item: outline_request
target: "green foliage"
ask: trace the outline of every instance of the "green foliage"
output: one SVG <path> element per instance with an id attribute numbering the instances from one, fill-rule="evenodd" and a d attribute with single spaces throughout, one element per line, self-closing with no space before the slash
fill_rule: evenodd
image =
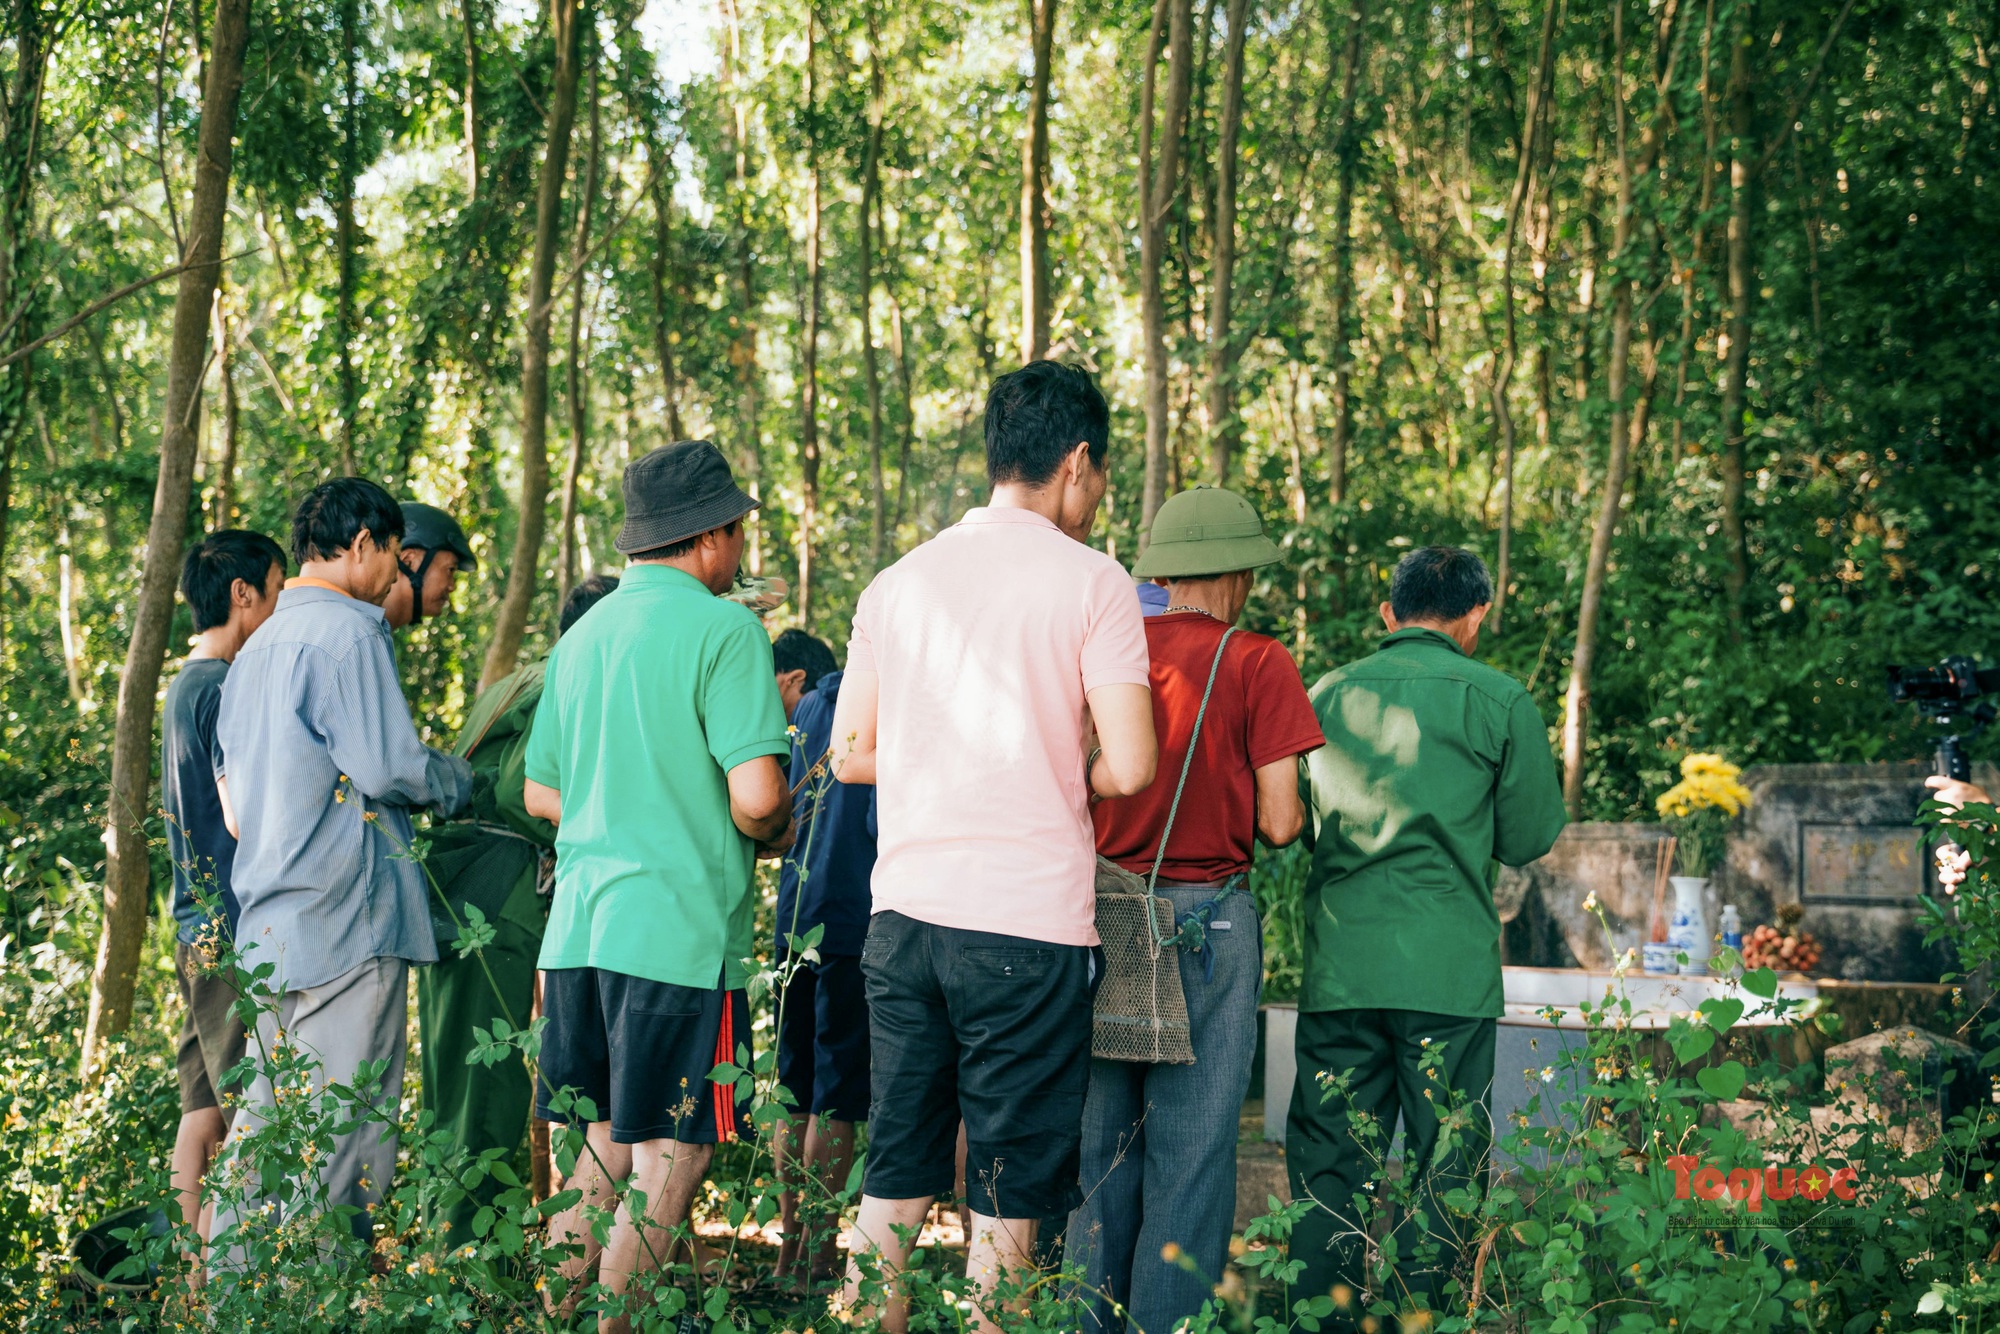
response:
<path id="1" fill-rule="evenodd" d="M 1624 12 L 1628 60 L 1614 72 L 1607 4 L 1559 7 L 1545 157 L 1533 172 L 1511 272 L 1500 261 L 1543 6 L 1505 0 L 1481 6 L 1364 5 L 1352 134 L 1337 123 L 1351 5 L 1252 6 L 1239 163 L 1232 483 L 1254 497 L 1289 556 L 1262 576 L 1245 622 L 1291 646 L 1308 680 L 1372 648 L 1390 565 L 1412 545 L 1461 541 L 1497 564 L 1503 508 L 1513 510 L 1507 613 L 1480 653 L 1525 681 L 1558 728 L 1611 423 L 1607 288 L 1625 273 L 1638 281 L 1630 406 L 1648 409 L 1612 550 L 1582 787 L 1586 817 L 1639 818 L 1689 750 L 1723 749 L 1744 763 L 1918 758 L 1931 740 L 1880 688 L 1885 665 L 2000 651 L 2000 425 L 1988 380 L 2000 329 L 2000 251 L 1988 239 L 2000 145 L 1990 5 L 1685 4 Z M 1019 4 L 817 6 L 816 111 L 804 109 L 804 0 L 730 6 L 665 49 L 638 4 L 597 7 L 603 182 L 591 257 L 558 301 L 582 303 L 582 339 L 555 347 L 552 459 L 573 443 L 566 370 L 579 371 L 577 525 L 584 566 L 612 565 L 620 466 L 669 432 L 716 439 L 765 496 L 753 547 L 762 570 L 795 580 L 803 543 L 816 551 L 814 629 L 835 639 L 874 568 L 863 304 L 881 363 L 889 557 L 922 541 L 982 497 L 979 404 L 1016 344 L 1024 37 Z M 454 733 L 476 685 L 489 618 L 515 560 L 541 571 L 528 652 L 553 634 L 556 547 L 514 552 L 520 457 L 518 338 L 552 56 L 536 6 L 356 4 L 351 54 L 338 4 L 254 5 L 225 254 L 230 353 L 209 369 L 192 531 L 232 522 L 283 536 L 295 497 L 334 469 L 350 432 L 361 471 L 460 513 L 482 560 L 448 613 L 398 646 L 414 713 L 433 740 Z M 37 1317 L 76 1223 L 150 1188 L 173 1109 L 166 1042 L 175 1003 L 149 961 L 134 1035 L 88 1090 L 68 1074 L 96 931 L 111 726 L 154 491 L 172 282 L 141 289 L 0 374 L 0 891 L 4 1195 L 7 1317 Z M 0 136 L 0 356 L 177 257 L 213 7 L 110 4 L 14 6 L 0 48 L 0 90 L 39 89 L 39 133 Z M 1780 1252 L 1758 1233 L 1633 1274 L 1618 1266 L 1658 1231 L 1659 1167 L 1589 1138 L 1519 1200 L 1480 1204 L 1494 1265 L 1533 1327 L 1864 1327 L 1868 1311 L 1979 1318 L 1956 1270 L 1960 1198 L 1876 1219 L 1867 1247 Z M 1051 240 L 1057 350 L 1096 366 L 1113 405 L 1112 480 L 1100 540 L 1129 561 L 1142 529 L 1133 138 L 1151 10 L 1090 3 L 1062 8 L 1053 82 Z M 1224 5 L 1204 5 L 1165 284 L 1172 488 L 1210 477 L 1206 376 Z M 1727 262 L 1730 52 L 1748 38 L 1750 371 L 1744 397 L 1749 586 L 1732 617 L 1720 512 Z M 476 1323 L 530 1307 L 515 1286 L 537 1220 L 498 1214 L 476 1257 L 456 1261 L 412 1231 L 394 1239 L 426 1272 L 364 1278 L 333 1236 L 328 1272 L 381 1297 L 355 1323 L 446 1309 Z M 1621 1052 L 1585 1112 L 1688 1137 L 1721 1132 L 1673 1119 L 1723 1092 L 1777 1088 L 1714 1010 L 1669 1036 L 1700 1068 L 1647 1083 Z M 807 140 L 821 163 L 823 285 L 817 519 L 806 532 L 799 421 Z M 1269 944 L 1271 1000 L 1297 995 L 1304 859 L 1294 850 L 1261 856 L 1252 879 Z M 871 46 L 885 64 L 883 197 L 872 292 L 856 274 Z M 1669 68 L 1659 163 L 1634 187 L 1631 251 L 1611 255 L 1620 103 L 1628 146 L 1646 133 Z M 410 1124 L 402 1221 L 468 1173 Z M 339 328 L 336 200 L 343 157 L 358 171 L 354 327 Z M 1984 878 L 1932 908 L 1931 931 L 1993 954 Z M 1491 394 L 1511 279 L 1521 355 L 1505 398 L 1520 439 L 1508 479 Z M 1342 171 L 1353 178 L 1352 304 L 1334 321 L 1344 250 L 1331 210 Z M 334 1321 L 290 1288 L 243 1318 Z M 515 1023 L 488 1032 L 481 1059 L 517 1059 L 534 1036 Z M 23 63 L 25 22 L 56 44 L 45 81 Z M 221 478 L 226 374 L 238 408 L 234 476 Z M 1273 1277 L 1284 1223 L 1253 1237 L 1252 1271 Z M 580 169 L 564 198 L 562 277 L 570 277 Z M 348 422 L 334 369 L 345 343 L 360 387 Z M 296 1155 L 320 1133 L 305 1117 L 270 1148 Z M 757 1182 L 756 1149 L 732 1149 L 726 1169 Z M 762 1054 L 738 1070 L 772 1106 Z M 1991 866 L 1978 817 L 1956 835 Z M 344 103 L 350 53 L 359 108 L 350 139 Z M 769 1194 L 731 1189 L 753 1217 Z"/>

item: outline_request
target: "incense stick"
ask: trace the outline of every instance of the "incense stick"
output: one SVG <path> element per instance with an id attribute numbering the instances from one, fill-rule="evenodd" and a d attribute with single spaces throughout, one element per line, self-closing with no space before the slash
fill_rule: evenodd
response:
<path id="1" fill-rule="evenodd" d="M 1656 870 L 1651 919 L 1649 923 L 1649 938 L 1652 923 L 1663 921 L 1665 895 L 1678 839 L 1669 835 L 1656 842 Z"/>

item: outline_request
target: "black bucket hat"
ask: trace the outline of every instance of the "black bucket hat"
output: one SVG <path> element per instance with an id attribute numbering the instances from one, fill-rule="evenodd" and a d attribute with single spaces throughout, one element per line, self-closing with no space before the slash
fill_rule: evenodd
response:
<path id="1" fill-rule="evenodd" d="M 729 464 L 720 451 L 709 441 L 682 441 L 654 449 L 625 468 L 622 481 L 626 516 L 614 544 L 619 553 L 629 555 L 668 546 L 739 520 L 760 505 L 735 483 Z"/>

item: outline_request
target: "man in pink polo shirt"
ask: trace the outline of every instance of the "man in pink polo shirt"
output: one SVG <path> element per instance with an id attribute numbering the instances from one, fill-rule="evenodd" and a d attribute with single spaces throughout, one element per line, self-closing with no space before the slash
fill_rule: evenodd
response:
<path id="1" fill-rule="evenodd" d="M 1102 966 L 1094 924 L 1094 847 L 1089 798 L 1133 795 L 1152 782 L 1157 757 L 1142 617 L 1127 574 L 1113 559 L 1085 545 L 1107 484 L 1108 406 L 1086 371 L 1040 360 L 994 382 L 984 416 L 991 500 L 878 576 L 859 600 L 833 732 L 836 776 L 877 786 L 879 841 L 872 883 L 873 915 L 863 954 L 873 1053 L 870 1147 L 856 1242 L 878 1250 L 885 1274 L 899 1271 L 933 1198 L 953 1186 L 956 1129 L 962 1118 L 967 1138 L 968 1274 L 989 1289 L 1001 1271 L 1029 1268 L 1037 1219 L 1062 1216 L 1079 1202 L 1080 1124 L 1089 1071 L 1092 994 Z M 898 1295 L 879 1313 L 887 1330 L 903 1330 L 907 1314 Z M 843 1305 L 861 1306 L 860 1270 L 851 1267 Z"/>

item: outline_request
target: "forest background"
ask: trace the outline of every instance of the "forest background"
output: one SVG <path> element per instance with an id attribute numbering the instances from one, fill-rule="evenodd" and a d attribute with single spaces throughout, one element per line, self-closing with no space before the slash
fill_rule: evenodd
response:
<path id="1" fill-rule="evenodd" d="M 670 438 L 712 437 L 764 497 L 748 561 L 794 590 L 773 624 L 801 624 L 842 646 L 852 602 L 873 574 L 983 497 L 979 410 L 990 378 L 1038 354 L 1091 365 L 1113 403 L 1112 481 L 1100 538 L 1129 562 L 1164 494 L 1218 480 L 1254 496 L 1289 557 L 1260 580 L 1247 622 L 1290 643 L 1308 679 L 1369 648 L 1389 566 L 1411 545 L 1462 541 L 1485 554 L 1503 587 L 1481 654 L 1530 683 L 1581 818 L 1635 816 L 1691 747 L 1743 762 L 1915 758 L 1929 742 L 1885 697 L 1883 667 L 2000 647 L 2000 477 L 1997 0 L 1154 0 L 893 5 L 884 0 L 718 0 L 718 7 L 406 0 L 7 0 L 0 63 L 0 789 L 7 955 L 48 966 L 95 951 L 90 1043 L 128 1023 L 150 905 L 168 883 L 153 778 L 157 686 L 191 629 L 171 590 L 185 538 L 224 523 L 282 535 L 302 491 L 347 470 L 457 513 L 481 558 L 453 613 L 418 627 L 398 650 L 413 710 L 434 741 L 449 738 L 478 685 L 549 644 L 560 591 L 613 556 L 621 465 Z"/>

